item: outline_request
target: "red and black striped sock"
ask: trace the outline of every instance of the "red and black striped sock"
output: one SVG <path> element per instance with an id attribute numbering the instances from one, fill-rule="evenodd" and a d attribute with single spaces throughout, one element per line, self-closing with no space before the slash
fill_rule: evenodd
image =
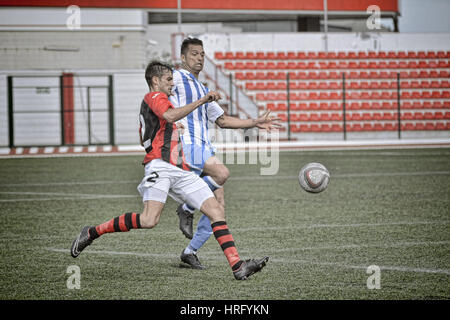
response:
<path id="1" fill-rule="evenodd" d="M 242 262 L 236 249 L 233 237 L 229 230 L 225 221 L 219 221 L 211 224 L 213 231 L 215 237 L 222 249 L 233 271 L 238 270 Z"/>
<path id="2" fill-rule="evenodd" d="M 119 232 L 127 232 L 132 229 L 137 229 L 141 228 L 140 221 L 140 214 L 130 212 L 114 218 L 106 222 L 95 227 L 91 227 L 89 230 L 89 233 L 92 240 L 97 238 L 106 233 Z"/>

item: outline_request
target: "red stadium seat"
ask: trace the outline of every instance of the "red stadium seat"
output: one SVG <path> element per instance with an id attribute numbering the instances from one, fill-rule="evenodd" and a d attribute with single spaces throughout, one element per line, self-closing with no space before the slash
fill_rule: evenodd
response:
<path id="1" fill-rule="evenodd" d="M 287 52 L 287 59 L 297 59 L 297 56 L 296 52 Z"/>
<path id="2" fill-rule="evenodd" d="M 319 124 L 311 124 L 310 127 L 310 131 L 313 132 L 321 132 L 321 128 Z"/>
<path id="3" fill-rule="evenodd" d="M 423 120 L 424 118 L 424 114 L 421 112 L 415 112 L 414 115 L 413 114 L 415 120 Z"/>
<path id="4" fill-rule="evenodd" d="M 401 115 L 401 119 L 404 120 L 414 120 L 414 116 L 413 116 L 412 112 L 405 112 Z"/>
<path id="5" fill-rule="evenodd" d="M 266 57 L 264 52 L 256 52 L 256 59 L 265 59 Z"/>
<path id="6" fill-rule="evenodd" d="M 297 56 L 296 58 L 300 60 L 303 60 L 307 58 L 306 53 L 304 52 L 297 52 Z"/>
<path id="7" fill-rule="evenodd" d="M 424 123 L 420 122 L 417 122 L 415 125 L 415 130 L 425 130 L 425 126 Z"/>
<path id="8" fill-rule="evenodd" d="M 331 116 L 331 121 L 342 121 L 342 117 L 343 118 L 341 114 L 339 113 L 332 113 Z"/>
<path id="9" fill-rule="evenodd" d="M 236 72 L 235 75 L 235 79 L 240 80 L 246 80 L 245 73 L 243 72 Z"/>
<path id="10" fill-rule="evenodd" d="M 376 131 L 383 131 L 383 125 L 380 123 L 375 123 L 373 126 L 373 130 Z"/>
<path id="11" fill-rule="evenodd" d="M 378 112 L 374 113 L 372 115 L 372 120 L 378 121 L 382 121 L 383 119 L 382 114 Z"/>
<path id="12" fill-rule="evenodd" d="M 401 127 L 403 129 L 401 130 L 407 131 L 411 131 L 415 130 L 414 125 L 415 124 L 411 123 L 407 122 L 409 123 L 403 123 Z"/>
<path id="13" fill-rule="evenodd" d="M 241 52 L 239 51 L 235 53 L 235 59 L 245 59 L 245 55 L 244 52 Z"/>
<path id="14" fill-rule="evenodd" d="M 245 59 L 255 59 L 257 58 L 255 53 L 253 52 L 246 52 L 245 55 Z"/>
<path id="15" fill-rule="evenodd" d="M 233 52 L 225 52 L 225 58 L 228 59 L 234 59 L 235 57 L 235 56 Z"/>
<path id="16" fill-rule="evenodd" d="M 442 112 L 436 112 L 435 111 L 434 116 L 433 118 L 439 120 L 444 119 L 444 113 Z"/>
<path id="17" fill-rule="evenodd" d="M 242 70 L 246 69 L 245 64 L 242 62 L 236 62 L 234 66 L 234 69 L 241 70 Z"/>
<path id="18" fill-rule="evenodd" d="M 342 125 L 338 124 L 332 124 L 331 127 L 331 131 L 334 132 L 342 132 L 343 130 L 343 129 Z"/>
<path id="19" fill-rule="evenodd" d="M 234 70 L 234 64 L 231 62 L 226 62 L 224 66 L 225 66 L 225 69 L 232 70 Z"/>
<path id="20" fill-rule="evenodd" d="M 277 52 L 275 56 L 275 58 L 281 60 L 288 59 L 288 54 L 287 56 L 286 52 Z"/>
<path id="21" fill-rule="evenodd" d="M 435 130 L 446 130 L 445 124 L 442 122 L 437 122 L 436 125 Z"/>
<path id="22" fill-rule="evenodd" d="M 331 132 L 331 126 L 328 124 L 321 124 L 320 126 L 320 130 L 323 132 Z"/>
<path id="23" fill-rule="evenodd" d="M 306 56 L 307 56 L 308 59 L 317 59 L 317 53 L 315 52 L 307 52 Z"/>
<path id="24" fill-rule="evenodd" d="M 245 69 L 248 69 L 252 70 L 256 69 L 256 64 L 253 62 L 245 62 Z"/>
<path id="25" fill-rule="evenodd" d="M 383 127 L 384 130 L 387 131 L 394 131 L 398 129 L 398 124 L 396 123 L 397 124 L 389 123 L 385 123 Z"/>
<path id="26" fill-rule="evenodd" d="M 215 59 L 220 60 L 225 59 L 225 56 L 223 52 L 215 52 L 214 55 Z"/>
<path id="27" fill-rule="evenodd" d="M 300 132 L 310 132 L 310 128 L 309 125 L 304 124 L 300 124 L 299 128 Z"/>
<path id="28" fill-rule="evenodd" d="M 276 59 L 276 55 L 277 56 L 275 52 L 274 52 L 268 51 L 270 52 L 266 52 L 266 59 L 272 59 L 270 60 Z"/>
<path id="29" fill-rule="evenodd" d="M 276 108 L 276 105 L 273 103 L 268 103 L 266 106 L 267 110 L 275 111 L 279 109 Z"/>

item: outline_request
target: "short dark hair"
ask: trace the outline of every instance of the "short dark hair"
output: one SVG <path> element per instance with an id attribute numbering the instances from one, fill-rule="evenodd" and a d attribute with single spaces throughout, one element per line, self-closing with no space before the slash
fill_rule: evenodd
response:
<path id="1" fill-rule="evenodd" d="M 171 65 L 155 60 L 149 63 L 146 68 L 145 73 L 145 78 L 149 88 L 151 88 L 152 82 L 151 82 L 153 77 L 155 76 L 159 78 L 161 78 L 162 77 L 164 73 L 168 71 L 172 73 L 173 69 Z"/>
<path id="2" fill-rule="evenodd" d="M 187 38 L 183 40 L 181 47 L 181 55 L 185 55 L 188 49 L 189 45 L 201 45 L 203 48 L 203 43 L 200 39 L 194 38 Z"/>

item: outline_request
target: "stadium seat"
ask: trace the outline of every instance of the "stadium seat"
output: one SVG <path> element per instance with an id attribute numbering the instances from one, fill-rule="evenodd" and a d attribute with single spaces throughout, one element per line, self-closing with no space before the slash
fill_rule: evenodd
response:
<path id="1" fill-rule="evenodd" d="M 314 124 L 316 123 L 310 125 L 310 131 L 313 132 L 320 132 L 321 130 L 320 125 L 318 124 Z"/>
<path id="2" fill-rule="evenodd" d="M 253 62 L 245 62 L 245 69 L 249 69 L 252 70 L 257 69 L 256 64 Z"/>
<path id="3" fill-rule="evenodd" d="M 225 58 L 228 59 L 234 59 L 235 57 L 235 56 L 233 52 L 225 52 Z"/>
<path id="4" fill-rule="evenodd" d="M 225 56 L 223 52 L 215 52 L 214 55 L 215 59 L 220 60 L 225 59 Z"/>
<path id="5" fill-rule="evenodd" d="M 331 126 L 328 124 L 321 124 L 320 126 L 320 130 L 323 132 L 331 132 Z"/>
<path id="6" fill-rule="evenodd" d="M 302 60 L 306 59 L 306 53 L 304 52 L 297 52 L 296 60 L 297 59 Z"/>
<path id="7" fill-rule="evenodd" d="M 415 128 L 413 129 L 418 130 L 425 130 L 425 126 L 424 123 L 420 122 L 416 122 L 418 123 L 415 123 Z"/>
<path id="8" fill-rule="evenodd" d="M 352 121 L 361 121 L 362 119 L 362 118 L 361 114 L 357 113 L 351 113 L 346 116 L 347 120 Z"/>
<path id="9" fill-rule="evenodd" d="M 234 63 L 230 62 L 226 62 L 224 66 L 226 70 L 227 69 L 230 70 L 234 70 Z"/>
<path id="10" fill-rule="evenodd" d="M 252 60 L 256 59 L 256 54 L 253 52 L 246 52 L 245 55 L 245 59 Z"/>
<path id="11" fill-rule="evenodd" d="M 395 124 L 391 123 L 386 123 L 383 125 L 383 129 L 386 131 L 394 131 L 398 130 L 398 125 L 396 122 Z"/>
<path id="12" fill-rule="evenodd" d="M 256 59 L 265 59 L 265 53 L 263 52 L 256 52 Z"/>
<path id="13" fill-rule="evenodd" d="M 246 58 L 244 52 L 237 51 L 236 53 L 235 51 L 235 59 L 244 59 Z"/>
<path id="14" fill-rule="evenodd" d="M 374 131 L 383 131 L 383 126 L 382 124 L 377 122 L 378 123 L 374 123 L 373 128 Z"/>
<path id="15" fill-rule="evenodd" d="M 401 119 L 404 120 L 414 120 L 414 116 L 413 116 L 412 112 L 404 112 L 403 114 L 402 112 Z"/>
<path id="16" fill-rule="evenodd" d="M 424 118 L 424 114 L 421 112 L 414 112 L 414 114 L 413 115 L 415 120 L 423 120 Z"/>
<path id="17" fill-rule="evenodd" d="M 273 103 L 268 103 L 266 106 L 267 110 L 274 111 L 278 110 L 275 104 Z"/>
<path id="18" fill-rule="evenodd" d="M 407 131 L 411 131 L 415 130 L 414 125 L 414 124 L 409 122 L 407 123 L 403 123 L 401 126 L 402 130 Z"/>
<path id="19" fill-rule="evenodd" d="M 234 69 L 238 70 L 242 70 L 246 69 L 245 64 L 242 62 L 236 62 L 234 66 Z"/>
<path id="20" fill-rule="evenodd" d="M 294 52 L 287 52 L 287 59 L 297 59 L 297 54 Z"/>
<path id="21" fill-rule="evenodd" d="M 378 112 L 374 113 L 372 115 L 372 120 L 376 121 L 380 121 L 383 120 L 382 114 Z"/>
<path id="22" fill-rule="evenodd" d="M 436 123 L 435 131 L 436 130 L 446 130 L 445 124 L 443 122 L 440 122 Z"/>
<path id="23" fill-rule="evenodd" d="M 334 132 L 342 132 L 343 130 L 343 129 L 342 125 L 338 124 L 332 124 L 331 127 L 331 131 Z"/>
<path id="24" fill-rule="evenodd" d="M 361 103 L 357 102 L 350 102 L 352 103 L 347 103 L 346 107 L 348 108 L 346 109 L 353 110 L 358 110 L 362 108 Z"/>
<path id="25" fill-rule="evenodd" d="M 432 118 L 439 120 L 444 119 L 444 114 L 445 113 L 441 112 L 438 111 L 434 113 L 434 117 Z"/>
<path id="26" fill-rule="evenodd" d="M 331 115 L 331 119 L 329 120 L 334 121 L 342 121 L 342 114 L 338 113 L 332 113 Z"/>

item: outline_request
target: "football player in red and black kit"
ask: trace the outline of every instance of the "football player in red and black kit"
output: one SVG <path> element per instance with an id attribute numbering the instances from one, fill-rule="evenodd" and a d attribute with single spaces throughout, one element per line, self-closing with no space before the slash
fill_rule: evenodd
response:
<path id="1" fill-rule="evenodd" d="M 179 203 L 186 203 L 199 210 L 210 219 L 213 232 L 226 257 L 236 280 L 243 280 L 262 269 L 268 261 L 268 257 L 257 259 L 241 260 L 235 246 L 233 237 L 227 226 L 224 209 L 217 201 L 207 184 L 197 175 L 190 171 L 185 162 L 177 127 L 175 122 L 183 118 L 201 105 L 221 98 L 217 92 L 211 91 L 200 99 L 180 108 L 174 108 L 168 98 L 171 93 L 173 85 L 172 68 L 168 65 L 154 60 L 147 66 L 145 76 L 150 92 L 146 94 L 141 105 L 140 116 L 140 133 L 141 143 L 147 152 L 143 162 L 146 174 L 137 188 L 143 198 L 144 208 L 141 214 L 131 212 L 123 214 L 97 226 L 85 226 L 73 242 L 71 249 L 71 255 L 75 258 L 89 245 L 97 238 L 106 233 L 119 232 L 126 232 L 132 229 L 145 228 L 151 229 L 157 225 L 168 194 Z"/>

